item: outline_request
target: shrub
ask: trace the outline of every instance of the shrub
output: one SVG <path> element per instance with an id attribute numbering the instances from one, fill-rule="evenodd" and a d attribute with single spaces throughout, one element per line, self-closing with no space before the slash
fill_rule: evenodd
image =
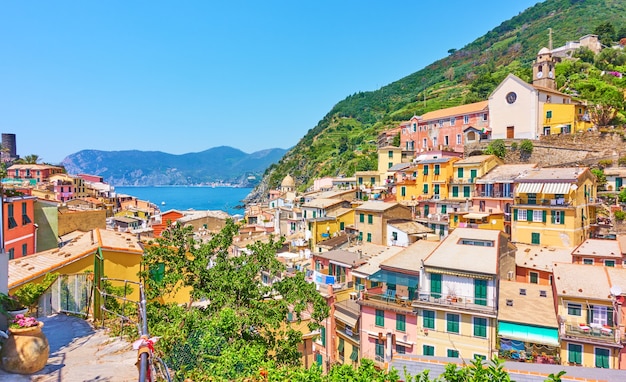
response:
<path id="1" fill-rule="evenodd" d="M 600 166 L 602 168 L 611 167 L 613 164 L 613 160 L 609 159 L 603 159 L 598 161 L 598 166 Z"/>
<path id="2" fill-rule="evenodd" d="M 512 142 L 511 145 L 511 149 L 512 151 L 516 151 L 518 147 L 518 143 L 516 142 Z"/>
<path id="3" fill-rule="evenodd" d="M 618 160 L 618 164 L 621 166 L 626 165 L 626 156 L 622 157 L 621 156 Z"/>
<path id="4" fill-rule="evenodd" d="M 488 147 L 485 151 L 486 154 L 494 155 L 501 159 L 505 157 L 506 153 L 506 147 L 504 142 L 502 139 L 498 139 L 489 143 Z"/>
<path id="5" fill-rule="evenodd" d="M 623 211 L 621 211 L 617 210 L 619 211 L 615 211 L 614 215 L 616 220 L 621 222 L 622 221 L 626 219 L 626 213 Z"/>
<path id="6" fill-rule="evenodd" d="M 520 147 L 520 151 L 522 154 L 530 156 L 532 153 L 534 149 L 534 146 L 531 140 L 527 139 L 525 139 L 521 142 Z"/>

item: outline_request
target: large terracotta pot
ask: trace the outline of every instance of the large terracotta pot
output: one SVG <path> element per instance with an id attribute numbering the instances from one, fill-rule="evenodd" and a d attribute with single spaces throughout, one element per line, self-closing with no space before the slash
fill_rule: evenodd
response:
<path id="1" fill-rule="evenodd" d="M 39 322 L 37 326 L 16 329 L 11 327 L 9 337 L 2 345 L 0 353 L 0 359 L 4 370 L 11 373 L 26 374 L 32 374 L 44 368 L 47 362 L 49 355 L 49 345 L 47 339 L 42 331 L 43 322 Z"/>

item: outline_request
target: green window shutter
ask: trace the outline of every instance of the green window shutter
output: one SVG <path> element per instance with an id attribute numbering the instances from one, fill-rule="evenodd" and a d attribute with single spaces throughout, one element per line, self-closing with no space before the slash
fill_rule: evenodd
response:
<path id="1" fill-rule="evenodd" d="M 546 216 L 547 212 L 548 211 L 544 210 L 542 212 L 542 222 L 545 223 L 546 223 Z"/>
<path id="2" fill-rule="evenodd" d="M 447 351 L 447 357 L 452 358 L 458 358 L 459 356 L 459 352 L 457 350 L 449 349 Z"/>
<path id="3" fill-rule="evenodd" d="M 440 173 L 440 167 L 439 165 L 435 165 L 434 168 L 434 175 L 439 175 Z"/>
<path id="4" fill-rule="evenodd" d="M 457 172 L 457 176 L 459 179 L 463 178 L 464 174 L 464 169 L 462 168 L 458 168 Z"/>
<path id="5" fill-rule="evenodd" d="M 517 209 L 513 209 L 513 220 L 516 221 L 518 220 L 518 211 Z"/>
<path id="6" fill-rule="evenodd" d="M 485 318 L 481 318 L 475 317 L 474 320 L 474 336 L 486 338 L 487 336 L 487 321 Z"/>
<path id="7" fill-rule="evenodd" d="M 423 345 L 423 355 L 428 356 L 434 356 L 434 346 L 427 345 Z"/>
<path id="8" fill-rule="evenodd" d="M 406 316 L 403 314 L 396 314 L 396 330 L 404 332 L 405 330 L 406 332 Z"/>
<path id="9" fill-rule="evenodd" d="M 555 221 L 556 211 L 552 210 L 551 211 L 551 224 L 555 224 Z"/>
<path id="10" fill-rule="evenodd" d="M 423 194 L 427 194 L 428 192 L 428 184 L 424 184 L 423 187 Z"/>
<path id="11" fill-rule="evenodd" d="M 322 326 L 321 329 L 320 335 L 321 339 L 322 346 L 326 347 L 326 328 Z"/>
<path id="12" fill-rule="evenodd" d="M 406 196 L 406 188 L 407 187 L 403 186 L 401 188 L 401 196 L 404 196 L 402 197 Z"/>
<path id="13" fill-rule="evenodd" d="M 447 205 L 443 204 L 441 207 L 441 213 L 443 214 L 447 213 Z"/>
<path id="14" fill-rule="evenodd" d="M 431 285 L 431 296 L 434 298 L 441 298 L 442 280 L 441 274 L 439 274 L 431 273 L 430 277 Z"/>
<path id="15" fill-rule="evenodd" d="M 470 171 L 470 178 L 472 181 L 473 184 L 473 180 L 477 177 L 477 170 L 473 169 L 471 170 Z"/>
<path id="16" fill-rule="evenodd" d="M 459 315 L 455 314 L 452 314 L 448 313 L 447 316 L 447 332 L 455 333 L 459 333 Z"/>
<path id="17" fill-rule="evenodd" d="M 318 353 L 317 355 L 316 353 L 316 361 L 317 365 L 321 367 L 323 363 L 323 358 L 322 354 Z"/>
<path id="18" fill-rule="evenodd" d="M 595 367 L 598 368 L 609 368 L 609 356 L 610 352 L 609 349 L 597 348 L 595 350 Z"/>
<path id="19" fill-rule="evenodd" d="M 378 326 L 384 326 L 384 311 L 382 310 L 378 310 L 377 308 L 376 312 L 375 325 Z"/>
<path id="20" fill-rule="evenodd" d="M 474 303 L 477 305 L 481 305 L 486 306 L 487 304 L 487 280 L 475 279 L 474 282 L 475 290 Z"/>
<path id="21" fill-rule="evenodd" d="M 373 215 L 369 214 L 368 215 L 368 224 L 373 224 Z"/>
<path id="22" fill-rule="evenodd" d="M 546 114 L 546 118 L 552 118 L 552 111 L 547 111 Z"/>
<path id="23" fill-rule="evenodd" d="M 360 213 L 359 220 L 360 223 L 364 223 L 364 214 L 362 213 Z"/>
<path id="24" fill-rule="evenodd" d="M 359 232 L 358 239 L 360 241 L 364 240 L 363 239 L 363 232 Z"/>
<path id="25" fill-rule="evenodd" d="M 377 340 L 376 342 L 375 351 L 375 355 L 382 358 L 384 355 L 384 343 L 380 341 Z"/>
<path id="26" fill-rule="evenodd" d="M 345 222 L 340 222 L 340 229 L 342 232 L 345 228 Z"/>
<path id="27" fill-rule="evenodd" d="M 607 325 L 612 327 L 613 325 L 614 327 L 614 321 L 613 317 L 614 313 L 614 309 L 611 307 L 609 308 L 607 308 Z"/>
<path id="28" fill-rule="evenodd" d="M 459 190 L 458 186 L 453 186 L 452 189 L 452 196 L 454 197 L 458 197 L 459 191 Z"/>
<path id="29" fill-rule="evenodd" d="M 561 211 L 560 214 L 560 224 L 563 225 L 565 221 L 565 211 Z"/>
<path id="30" fill-rule="evenodd" d="M 422 312 L 423 318 L 423 327 L 429 329 L 435 329 L 435 311 L 425 310 Z"/>
<path id="31" fill-rule="evenodd" d="M 428 165 L 424 165 L 423 173 L 424 175 L 428 175 L 429 171 L 429 167 Z"/>
<path id="32" fill-rule="evenodd" d="M 463 196 L 467 198 L 470 197 L 470 187 L 468 186 L 464 186 L 463 189 Z"/>
<path id="33" fill-rule="evenodd" d="M 531 243 L 534 244 L 540 244 L 540 234 L 538 233 L 533 233 L 535 232 L 531 233 Z"/>
<path id="34" fill-rule="evenodd" d="M 358 359 L 358 348 L 353 346 L 351 356 L 350 354 L 350 359 L 354 362 L 356 362 Z"/>
<path id="35" fill-rule="evenodd" d="M 440 186 L 439 184 L 435 184 L 434 187 L 434 193 L 435 195 L 439 195 L 440 191 Z"/>
<path id="36" fill-rule="evenodd" d="M 532 222 L 533 220 L 533 210 L 527 210 L 527 222 Z"/>
<path id="37" fill-rule="evenodd" d="M 371 242 L 372 240 L 372 235 L 371 233 L 367 233 L 367 242 Z"/>
<path id="38" fill-rule="evenodd" d="M 568 344 L 568 362 L 576 364 L 582 364 L 582 345 L 574 344 Z"/>
<path id="39" fill-rule="evenodd" d="M 339 338 L 338 350 L 339 352 L 343 352 L 345 347 L 345 342 L 343 338 Z"/>

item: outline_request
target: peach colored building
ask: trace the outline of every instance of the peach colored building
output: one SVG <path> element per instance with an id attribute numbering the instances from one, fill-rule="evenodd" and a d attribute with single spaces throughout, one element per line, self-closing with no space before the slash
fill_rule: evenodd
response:
<path id="1" fill-rule="evenodd" d="M 401 147 L 405 150 L 414 150 L 417 154 L 434 150 L 446 150 L 458 152 L 463 152 L 466 141 L 478 141 L 483 138 L 489 138 L 489 115 L 488 100 L 480 102 L 432 111 L 420 116 L 414 116 L 408 122 L 401 125 Z"/>
<path id="2" fill-rule="evenodd" d="M 33 180 L 38 183 L 48 181 L 50 177 L 56 174 L 64 173 L 64 169 L 62 167 L 39 164 L 14 164 L 7 169 L 7 178 L 21 179 L 26 180 Z"/>
<path id="3" fill-rule="evenodd" d="M 15 196 L 13 197 L 4 197 L 3 206 L 3 227 L 4 247 L 10 259 L 18 258 L 36 253 L 36 235 L 37 227 L 34 221 L 34 204 L 37 198 L 33 196 Z"/>

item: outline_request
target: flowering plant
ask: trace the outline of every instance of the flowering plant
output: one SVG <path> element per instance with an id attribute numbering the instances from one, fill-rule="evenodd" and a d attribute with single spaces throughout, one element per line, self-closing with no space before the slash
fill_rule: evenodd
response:
<path id="1" fill-rule="evenodd" d="M 22 314 L 18 314 L 15 318 L 10 324 L 10 328 L 17 329 L 24 328 L 33 327 L 38 325 L 38 322 L 36 318 L 32 317 L 26 317 Z"/>

